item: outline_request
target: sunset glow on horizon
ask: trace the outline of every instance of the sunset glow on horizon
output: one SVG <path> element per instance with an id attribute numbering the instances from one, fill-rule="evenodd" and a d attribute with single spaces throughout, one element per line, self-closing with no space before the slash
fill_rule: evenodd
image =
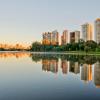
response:
<path id="1" fill-rule="evenodd" d="M 99 12 L 100 7 L 99 5 L 100 1 L 98 0 L 89 0 L 89 8 L 88 5 L 87 0 L 85 0 L 80 2 L 80 0 L 72 1 L 74 0 L 36 0 L 4 0 L 0 2 L 0 43 L 14 44 L 18 43 L 27 44 L 29 45 L 30 44 L 34 41 L 40 41 L 41 43 L 42 37 L 42 33 L 46 31 L 53 31 L 53 30 L 57 29 L 61 36 L 63 30 L 78 30 L 82 29 L 79 27 L 83 24 L 87 22 L 94 24 L 94 21 L 95 19 L 100 17 Z"/>

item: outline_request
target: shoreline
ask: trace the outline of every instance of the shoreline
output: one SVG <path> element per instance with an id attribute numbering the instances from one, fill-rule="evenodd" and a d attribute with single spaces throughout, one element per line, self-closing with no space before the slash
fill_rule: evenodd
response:
<path id="1" fill-rule="evenodd" d="M 77 52 L 79 51 L 70 51 L 66 52 L 68 51 L 62 52 L 41 52 L 27 51 L 0 51 L 0 53 L 20 53 L 21 52 L 35 54 L 63 54 L 68 55 L 66 54 L 75 55 L 100 55 L 100 52 L 86 52 L 88 53 L 81 51 Z"/>

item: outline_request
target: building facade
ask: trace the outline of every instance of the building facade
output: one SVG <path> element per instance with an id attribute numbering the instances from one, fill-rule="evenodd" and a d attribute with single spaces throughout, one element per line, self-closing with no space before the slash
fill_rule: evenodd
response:
<path id="1" fill-rule="evenodd" d="M 56 30 L 52 32 L 52 37 L 51 42 L 52 40 L 51 44 L 54 45 L 59 45 L 59 34 L 57 30 Z"/>
<path id="2" fill-rule="evenodd" d="M 100 43 L 100 18 L 98 18 L 97 20 L 96 18 L 95 25 L 95 39 L 97 43 Z"/>
<path id="3" fill-rule="evenodd" d="M 47 32 L 43 33 L 43 37 L 42 44 L 45 45 L 59 45 L 59 34 L 56 30 L 52 32 Z"/>
<path id="4" fill-rule="evenodd" d="M 66 45 L 68 42 L 68 31 L 66 30 L 64 30 L 62 35 L 61 38 L 61 45 Z"/>
<path id="5" fill-rule="evenodd" d="M 80 31 L 76 31 L 74 32 L 70 32 L 70 43 L 78 43 L 78 42 L 80 38 Z"/>
<path id="6" fill-rule="evenodd" d="M 52 44 L 51 43 L 52 34 L 49 32 L 45 32 L 44 34 L 43 32 L 43 37 L 42 44 L 48 45 Z"/>
<path id="7" fill-rule="evenodd" d="M 85 42 L 89 40 L 93 40 L 93 34 L 92 29 L 92 25 L 88 23 L 84 24 L 82 26 L 82 38 Z"/>

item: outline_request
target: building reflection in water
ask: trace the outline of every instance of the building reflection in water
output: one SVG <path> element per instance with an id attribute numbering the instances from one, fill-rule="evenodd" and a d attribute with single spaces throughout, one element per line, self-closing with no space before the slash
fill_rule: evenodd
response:
<path id="1" fill-rule="evenodd" d="M 81 80 L 82 80 L 87 83 L 91 81 L 93 82 L 93 71 L 94 73 L 94 83 L 97 88 L 100 88 L 100 57 L 94 57 L 96 56 L 89 57 L 89 59 L 85 61 L 84 57 L 83 56 L 81 57 L 77 56 L 79 57 L 64 56 L 58 55 L 60 56 L 56 55 L 57 56 L 53 55 L 45 55 L 37 54 L 39 55 L 35 54 L 26 52 L 1 52 L 0 54 L 0 58 L 4 58 L 13 57 L 18 58 L 16 59 L 23 57 L 31 57 L 31 58 L 33 62 L 37 62 L 42 61 L 42 70 L 48 72 L 57 73 L 58 71 L 58 67 L 59 65 L 61 69 L 63 74 L 68 74 L 68 71 L 72 73 L 77 74 L 81 76 Z M 61 64 L 59 59 L 59 58 L 61 59 Z M 81 63 L 82 65 L 80 69 L 80 67 Z M 81 68 L 81 72 L 80 74 L 80 70 Z M 93 67 L 94 69 L 92 72 Z M 94 67 L 92 66 L 93 64 L 94 66 Z M 60 62 L 60 66 L 59 64 Z"/>
<path id="2" fill-rule="evenodd" d="M 81 69 L 81 80 L 84 80 L 86 82 L 92 81 L 92 65 L 84 64 L 83 65 Z"/>
<path id="3" fill-rule="evenodd" d="M 58 71 L 58 60 L 54 59 L 50 60 L 52 59 L 42 59 L 42 70 L 47 71 L 54 72 L 52 73 L 57 73 Z"/>
<path id="4" fill-rule="evenodd" d="M 100 62 L 97 62 L 94 67 L 94 83 L 98 89 L 99 87 L 100 89 Z"/>
<path id="5" fill-rule="evenodd" d="M 69 64 L 69 72 L 76 73 L 74 74 L 79 74 L 80 72 L 80 67 L 78 62 L 76 62 L 70 61 Z"/>
<path id="6" fill-rule="evenodd" d="M 94 72 L 94 85 L 95 83 L 96 87 L 99 87 L 100 85 L 100 62 L 96 62 L 99 61 L 100 57 L 92 56 L 86 57 L 88 56 L 81 56 L 77 55 L 79 56 L 74 55 L 76 56 L 70 55 L 37 55 L 39 56 L 38 58 L 42 60 L 42 69 L 43 71 L 57 73 L 58 71 L 58 67 L 59 65 L 61 69 L 63 74 L 66 74 L 73 73 L 77 75 L 77 73 L 80 77 L 80 79 L 86 83 L 91 82 L 89 81 L 93 82 L 93 72 Z M 37 57 L 33 55 L 32 57 L 33 59 L 34 57 L 33 62 Z M 92 72 L 93 67 L 94 67 L 94 71 L 93 70 Z M 95 66 L 91 66 L 94 65 L 95 65 Z M 60 59 L 60 60 L 57 60 L 59 59 Z M 61 64 L 60 61 L 61 60 Z"/>
<path id="7" fill-rule="evenodd" d="M 66 60 L 61 60 L 61 64 L 62 72 L 63 74 L 67 74 L 68 72 L 68 61 Z"/>

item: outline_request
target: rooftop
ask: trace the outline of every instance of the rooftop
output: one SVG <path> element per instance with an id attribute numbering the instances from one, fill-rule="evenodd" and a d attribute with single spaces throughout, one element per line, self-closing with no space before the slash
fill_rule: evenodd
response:
<path id="1" fill-rule="evenodd" d="M 100 18 L 97 18 L 96 21 L 100 21 Z"/>

